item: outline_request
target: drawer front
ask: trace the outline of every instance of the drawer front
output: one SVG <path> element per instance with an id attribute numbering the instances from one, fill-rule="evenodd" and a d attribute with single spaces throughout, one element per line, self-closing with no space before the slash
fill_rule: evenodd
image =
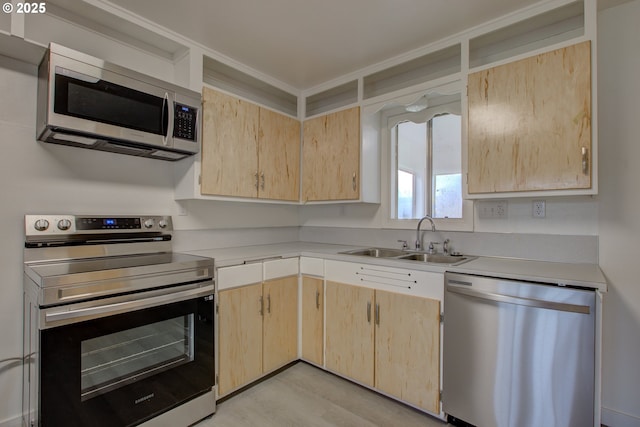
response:
<path id="1" fill-rule="evenodd" d="M 295 275 L 297 275 L 299 271 L 299 260 L 298 256 L 293 258 L 290 258 L 266 261 L 263 262 L 264 280 L 268 280 Z"/>
<path id="2" fill-rule="evenodd" d="M 262 283 L 262 263 L 253 263 L 250 264 L 219 268 L 217 272 L 217 276 L 218 290 L 223 290 L 255 283 Z"/>
<path id="3" fill-rule="evenodd" d="M 324 259 L 318 258 L 304 257 L 300 257 L 300 273 L 309 276 L 313 276 L 324 277 Z"/>
<path id="4" fill-rule="evenodd" d="M 327 260 L 325 264 L 325 280 L 332 281 L 383 290 L 398 293 L 443 300 L 444 292 L 444 274 L 431 272 L 366 264 Z"/>

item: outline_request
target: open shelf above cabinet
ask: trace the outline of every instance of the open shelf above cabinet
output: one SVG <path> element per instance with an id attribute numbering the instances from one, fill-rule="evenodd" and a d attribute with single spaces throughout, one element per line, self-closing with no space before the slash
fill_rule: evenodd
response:
<path id="1" fill-rule="evenodd" d="M 474 38 L 469 41 L 469 68 L 478 67 L 563 42 L 582 36 L 585 31 L 585 22 L 584 5 L 582 1 L 577 1 L 531 17 Z"/>
<path id="2" fill-rule="evenodd" d="M 354 80 L 338 86 L 337 86 L 325 91 L 317 93 L 306 98 L 306 112 L 305 117 L 309 117 L 320 114 L 346 106 L 356 103 L 358 100 L 358 81 Z"/>
<path id="3" fill-rule="evenodd" d="M 274 86 L 212 58 L 205 56 L 203 60 L 203 82 L 210 85 L 258 103 L 265 106 L 295 117 L 297 116 L 298 97 L 292 94 Z"/>
<path id="4" fill-rule="evenodd" d="M 366 76 L 363 79 L 363 98 L 367 99 L 420 84 L 428 81 L 458 73 L 461 71 L 461 44 L 455 44 L 455 45 L 433 52 L 427 54 Z"/>

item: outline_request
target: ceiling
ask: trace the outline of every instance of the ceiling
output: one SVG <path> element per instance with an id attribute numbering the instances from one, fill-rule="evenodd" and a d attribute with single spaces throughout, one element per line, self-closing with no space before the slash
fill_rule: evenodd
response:
<path id="1" fill-rule="evenodd" d="M 271 0 L 188 0 L 184 1 L 150 0 L 110 0 L 113 4 L 143 17 L 296 89 L 304 90 L 420 47 L 535 3 L 539 0 Z"/>

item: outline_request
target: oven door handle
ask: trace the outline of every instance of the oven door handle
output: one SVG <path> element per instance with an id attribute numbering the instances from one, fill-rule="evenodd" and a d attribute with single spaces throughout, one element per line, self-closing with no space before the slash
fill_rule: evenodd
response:
<path id="1" fill-rule="evenodd" d="M 50 323 L 62 323 L 66 324 L 128 312 L 182 301 L 208 295 L 212 295 L 214 291 L 212 286 L 210 287 L 193 289 L 137 300 L 114 303 L 92 307 L 72 309 L 61 311 L 56 311 L 45 314 L 45 323 L 47 327 L 56 326 Z"/>

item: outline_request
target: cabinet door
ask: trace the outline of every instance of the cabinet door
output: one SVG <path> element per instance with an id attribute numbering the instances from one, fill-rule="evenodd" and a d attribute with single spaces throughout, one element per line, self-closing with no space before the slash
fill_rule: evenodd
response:
<path id="1" fill-rule="evenodd" d="M 360 148 L 360 107 L 353 108 L 310 119 L 304 122 L 303 137 L 303 201 L 340 200 L 359 200 Z"/>
<path id="2" fill-rule="evenodd" d="M 323 280 L 319 278 L 315 278 L 304 276 L 302 278 L 302 358 L 307 361 L 315 364 L 319 366 L 323 365 L 323 349 L 324 303 Z"/>
<path id="3" fill-rule="evenodd" d="M 591 187 L 591 101 L 590 42 L 583 43 L 470 74 L 468 80 L 468 188 L 469 194 L 543 190 L 587 189 Z"/>
<path id="4" fill-rule="evenodd" d="M 290 362 L 297 359 L 298 313 L 298 275 L 266 281 L 263 285 L 264 310 L 263 331 L 263 372 L 267 373 L 285 365 Z"/>
<path id="5" fill-rule="evenodd" d="M 260 116 L 258 149 L 259 169 L 259 198 L 295 201 L 299 200 L 300 176 L 300 121 L 269 110 L 260 108 Z"/>
<path id="6" fill-rule="evenodd" d="M 377 290 L 376 295 L 375 320 L 376 326 L 376 353 L 375 362 L 376 382 L 375 387 L 406 402 L 434 413 L 439 413 L 440 367 L 440 301 L 424 298 L 398 294 Z"/>
<path id="7" fill-rule="evenodd" d="M 219 374 L 218 395 L 222 396 L 260 377 L 263 371 L 262 366 L 262 283 L 251 285 L 219 292 Z"/>
<path id="8" fill-rule="evenodd" d="M 374 387 L 374 331 L 373 316 L 374 290 L 367 288 L 326 281 L 326 335 L 325 364 L 326 368 L 368 386 Z"/>
<path id="9" fill-rule="evenodd" d="M 201 188 L 202 194 L 247 197 L 257 197 L 258 171 L 258 154 L 257 150 L 259 117 L 259 106 L 216 91 L 205 87 L 203 91 L 203 118 Z"/>

